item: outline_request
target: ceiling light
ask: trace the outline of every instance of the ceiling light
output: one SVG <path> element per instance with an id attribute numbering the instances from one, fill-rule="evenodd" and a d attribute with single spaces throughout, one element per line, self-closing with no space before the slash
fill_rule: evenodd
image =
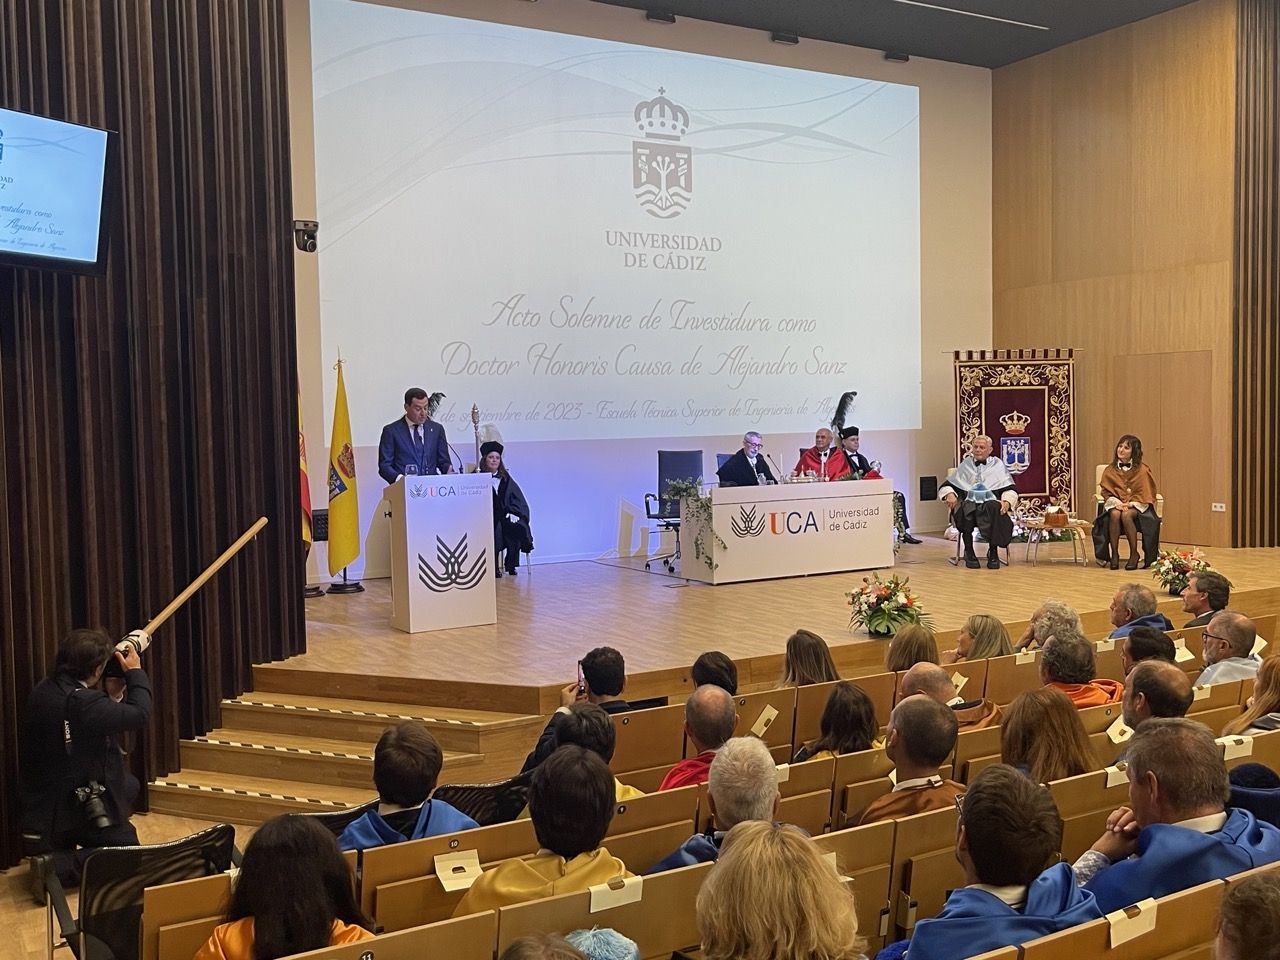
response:
<path id="1" fill-rule="evenodd" d="M 645 14 L 647 21 L 668 24 L 673 24 L 677 21 L 674 14 L 670 12 L 653 10 L 647 10 Z"/>
<path id="2" fill-rule="evenodd" d="M 1009 19 L 940 5 L 919 0 L 894 0 L 894 2 L 931 9 L 954 14 L 967 16 L 1039 30 L 1049 30 L 1048 26 Z"/>

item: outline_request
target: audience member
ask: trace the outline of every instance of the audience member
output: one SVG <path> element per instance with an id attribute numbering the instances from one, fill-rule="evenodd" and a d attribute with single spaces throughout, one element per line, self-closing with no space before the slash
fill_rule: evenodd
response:
<path id="1" fill-rule="evenodd" d="M 848 681 L 841 681 L 832 688 L 820 720 L 820 737 L 812 743 L 802 746 L 791 762 L 797 763 L 812 759 L 819 759 L 883 746 L 874 704 L 869 696 L 857 685 Z"/>
<path id="2" fill-rule="evenodd" d="M 595 753 L 607 764 L 611 763 L 616 747 L 616 732 L 611 717 L 599 705 L 583 702 L 573 704 L 565 714 L 557 714 L 554 720 L 554 740 L 552 749 L 569 744 L 580 745 Z M 644 796 L 644 792 L 621 782 L 614 776 L 615 802 L 620 803 Z M 517 819 L 526 819 L 531 815 L 527 805 Z"/>
<path id="3" fill-rule="evenodd" d="M 500 960 L 587 960 L 584 954 L 558 934 L 544 934 L 533 936 L 525 936 L 512 941 L 501 955 Z"/>
<path id="4" fill-rule="evenodd" d="M 691 677 L 694 687 L 706 684 L 712 684 L 720 687 L 732 695 L 736 695 L 738 686 L 738 676 L 736 664 L 725 654 L 719 651 L 709 651 L 700 655 L 694 663 L 691 670 Z"/>
<path id="5" fill-rule="evenodd" d="M 697 687 L 685 704 L 685 718 L 684 729 L 689 745 L 696 751 L 695 755 L 679 762 L 666 775 L 658 789 L 665 790 L 688 785 L 705 783 L 716 752 L 733 734 L 738 718 L 733 697 L 716 685 L 709 684 Z"/>
<path id="6" fill-rule="evenodd" d="M 1205 685 L 1242 679 L 1247 680 L 1255 677 L 1261 664 L 1259 657 L 1252 652 L 1257 637 L 1254 623 L 1241 613 L 1224 610 L 1215 614 L 1202 632 L 1202 658 L 1206 666 L 1197 679 L 1197 685 Z"/>
<path id="7" fill-rule="evenodd" d="M 582 701 L 597 704 L 609 714 L 624 712 L 632 708 L 621 695 L 626 683 L 625 663 L 621 652 L 609 647 L 591 649 L 579 662 L 580 681 L 565 686 L 561 692 L 561 704 L 556 714 L 567 713 L 571 704 Z M 557 717 L 553 715 L 521 768 L 522 773 L 532 770 L 556 749 L 555 728 Z"/>
<path id="8" fill-rule="evenodd" d="M 1078 634 L 1064 637 L 1054 637 L 1046 643 L 1041 654 L 1039 669 L 1042 684 L 1058 689 L 1065 694 L 1077 708 L 1082 708 L 1121 702 L 1125 684 L 1114 680 L 1096 677 L 1096 657 L 1094 644 Z"/>
<path id="9" fill-rule="evenodd" d="M 348 825 L 337 839 L 341 850 L 360 850 L 410 839 L 418 839 L 477 827 L 477 822 L 442 800 L 431 799 L 443 764 L 443 756 L 439 744 L 424 724 L 410 719 L 385 730 L 375 746 L 373 764 L 373 780 L 379 796 L 378 809 L 366 813 Z"/>
<path id="10" fill-rule="evenodd" d="M 840 679 L 826 642 L 820 636 L 807 630 L 799 629 L 789 637 L 786 645 L 783 675 L 780 686 L 800 686 L 835 681 Z"/>
<path id="11" fill-rule="evenodd" d="M 1254 680 L 1253 695 L 1248 699 L 1245 713 L 1226 724 L 1222 731 L 1224 735 L 1253 735 L 1280 729 L 1280 656 L 1271 656 L 1262 661 Z"/>
<path id="12" fill-rule="evenodd" d="M 999 726 L 1002 715 L 1001 708 L 991 700 L 980 697 L 974 700 L 967 700 L 958 692 L 951 676 L 943 667 L 929 663 L 918 663 L 907 671 L 901 683 L 901 695 L 905 697 L 917 694 L 923 694 L 951 708 L 955 714 L 960 730 Z"/>
<path id="13" fill-rule="evenodd" d="M 927 696 L 915 695 L 900 701 L 890 715 L 885 744 L 886 755 L 895 763 L 896 781 L 891 792 L 873 800 L 861 814 L 859 825 L 904 817 L 949 806 L 965 789 L 962 785 L 939 777 L 938 770 L 955 748 L 958 726 L 954 711 Z"/>
<path id="14" fill-rule="evenodd" d="M 631 876 L 625 865 L 601 845 L 615 810 L 613 777 L 604 761 L 596 753 L 575 744 L 558 747 L 533 773 L 529 793 L 529 806 L 535 835 L 541 850 L 531 858 L 505 860 L 479 876 L 461 900 L 453 915 L 460 916 L 545 897 L 582 890 L 618 878 Z"/>
<path id="15" fill-rule="evenodd" d="M 1257 763 L 1242 763 L 1229 770 L 1230 795 L 1227 806 L 1247 810 L 1260 820 L 1280 827 L 1280 775 L 1267 766 Z"/>
<path id="16" fill-rule="evenodd" d="M 806 835 L 799 828 L 757 821 L 739 823 L 729 832 L 718 864 L 710 871 L 697 896 L 696 917 L 705 960 L 861 960 L 864 943 L 858 935 L 854 897 Z"/>
<path id="17" fill-rule="evenodd" d="M 1280 872 L 1274 870 L 1233 883 L 1225 892 L 1221 907 L 1219 928 L 1214 955 L 1217 960 L 1280 960 Z"/>
<path id="18" fill-rule="evenodd" d="M 1180 593 L 1183 603 L 1183 612 L 1192 614 L 1193 619 L 1184 624 L 1184 628 L 1203 626 L 1208 624 L 1214 614 L 1227 608 L 1230 598 L 1230 583 L 1227 578 L 1217 571 L 1208 570 L 1189 574 L 1187 586 Z"/>
<path id="19" fill-rule="evenodd" d="M 1001 727 L 1001 755 L 1004 763 L 1016 767 L 1038 783 L 1046 783 L 1088 772 L 1097 766 L 1078 712 L 1065 694 L 1054 687 L 1044 687 L 1020 693 L 1007 708 Z"/>
<path id="20" fill-rule="evenodd" d="M 918 922 L 910 939 L 909 960 L 952 960 L 1023 943 L 1103 916 L 1092 894 L 1078 887 L 1070 866 L 1059 861 L 1063 828 L 1055 802 L 1047 788 L 1032 782 L 1008 765 L 996 765 L 980 771 L 957 802 L 960 811 L 955 854 L 965 873 L 966 886 L 951 892 L 938 916 Z"/>
<path id="21" fill-rule="evenodd" d="M 567 934 L 565 938 L 570 945 L 582 953 L 586 960 L 641 960 L 639 948 L 634 941 L 615 930 L 608 928 L 593 928 L 573 931 Z"/>
<path id="22" fill-rule="evenodd" d="M 933 632 L 928 628 L 919 624 L 907 624 L 899 629 L 890 640 L 886 649 L 885 670 L 893 672 L 905 671 L 915 664 L 920 662 L 939 663 L 940 658 L 936 638 Z"/>
<path id="23" fill-rule="evenodd" d="M 1164 632 L 1152 627 L 1140 626 L 1135 628 L 1127 635 L 1119 640 L 1123 674 L 1127 677 L 1136 663 L 1148 660 L 1156 659 L 1174 663 L 1176 654 L 1174 643 Z"/>
<path id="24" fill-rule="evenodd" d="M 1078 880 L 1094 893 L 1104 914 L 1147 898 L 1158 898 L 1198 884 L 1225 877 L 1280 859 L 1280 829 L 1260 821 L 1243 809 L 1225 809 L 1230 789 L 1221 750 L 1209 729 L 1187 719 L 1159 718 L 1146 721 L 1128 743 L 1126 754 L 1130 804 L 1111 813 L 1103 836 L 1074 864 Z"/>
<path id="25" fill-rule="evenodd" d="M 650 869 L 647 873 L 655 873 L 717 859 L 726 833 L 738 823 L 753 820 L 773 821 L 776 815 L 779 797 L 777 768 L 768 749 L 762 741 L 753 736 L 730 738 L 716 754 L 710 765 L 708 784 L 708 801 L 712 815 L 712 822 L 706 833 L 693 835 L 677 849 Z"/>
<path id="26" fill-rule="evenodd" d="M 1180 667 L 1162 660 L 1144 660 L 1136 665 L 1128 675 L 1123 700 L 1122 713 L 1125 724 L 1136 731 L 1142 723 L 1152 718 L 1184 717 L 1194 700 L 1190 679 Z"/>
<path id="27" fill-rule="evenodd" d="M 940 662 L 944 664 L 983 659 L 1013 654 L 1013 647 L 1007 630 L 1001 621 L 992 615 L 984 614 L 977 614 L 969 617 L 961 629 L 957 639 L 956 649 L 942 653 Z"/>
<path id="28" fill-rule="evenodd" d="M 1115 629 L 1109 634 L 1110 638 L 1117 639 L 1126 636 L 1137 626 L 1150 626 L 1163 631 L 1172 630 L 1174 626 L 1165 615 L 1157 612 L 1157 602 L 1154 594 L 1145 584 L 1129 583 L 1120 588 L 1115 595 L 1110 605 L 1111 622 Z"/>
<path id="29" fill-rule="evenodd" d="M 288 813 L 264 822 L 248 842 L 236 883 L 232 886 L 226 910 L 226 922 L 217 926 L 193 960 L 271 960 L 338 944 L 349 943 L 372 938 L 373 923 L 362 913 L 356 901 L 351 868 L 338 849 L 332 834 L 312 817 Z"/>
<path id="30" fill-rule="evenodd" d="M 1027 627 L 1016 645 L 1019 650 L 1040 648 L 1050 636 L 1083 635 L 1083 628 L 1078 613 L 1067 604 L 1056 600 L 1046 600 L 1031 616 Z"/>

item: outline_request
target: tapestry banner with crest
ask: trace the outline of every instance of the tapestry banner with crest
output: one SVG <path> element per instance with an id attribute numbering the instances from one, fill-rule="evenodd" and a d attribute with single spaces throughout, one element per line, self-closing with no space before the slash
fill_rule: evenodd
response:
<path id="1" fill-rule="evenodd" d="M 956 462 L 968 454 L 972 440 L 983 433 L 992 439 L 994 453 L 1004 461 L 1013 476 L 1024 512 L 1039 515 L 1050 502 L 1075 510 L 1074 471 L 1074 386 L 1073 351 L 1069 349 L 1039 350 L 956 351 L 954 355 L 957 417 Z"/>

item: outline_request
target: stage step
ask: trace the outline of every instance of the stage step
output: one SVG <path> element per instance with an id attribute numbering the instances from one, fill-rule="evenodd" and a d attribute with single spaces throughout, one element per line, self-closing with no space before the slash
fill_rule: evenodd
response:
<path id="1" fill-rule="evenodd" d="M 279 814 L 293 812 L 324 812 L 359 805 L 376 795 L 371 785 L 362 789 L 341 786 L 246 776 L 208 771 L 184 770 L 152 782 L 148 789 L 151 811 L 177 816 L 241 823 L 259 823 Z"/>
<path id="2" fill-rule="evenodd" d="M 357 742 L 283 733 L 247 730 L 223 727 L 203 737 L 180 741 L 181 768 L 289 781 L 327 783 L 361 789 L 368 788 L 372 778 L 373 743 L 369 741 Z M 441 783 L 475 779 L 474 767 L 484 762 L 483 754 L 445 750 Z"/>
<path id="3" fill-rule="evenodd" d="M 318 736 L 364 743 L 371 749 L 385 728 L 406 719 L 419 720 L 427 726 L 444 749 L 489 753 L 484 744 L 498 735 L 514 731 L 523 739 L 529 739 L 529 730 L 541 730 L 542 718 L 525 714 L 494 712 L 378 701 L 341 699 L 280 692 L 252 692 L 222 702 L 222 721 L 226 726 L 244 730 L 293 733 L 302 728 Z"/>

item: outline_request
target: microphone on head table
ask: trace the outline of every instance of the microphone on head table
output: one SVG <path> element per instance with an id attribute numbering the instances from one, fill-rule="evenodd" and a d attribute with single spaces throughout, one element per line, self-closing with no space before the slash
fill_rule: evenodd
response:
<path id="1" fill-rule="evenodd" d="M 774 482 L 779 482 L 782 476 L 782 472 L 771 456 L 766 453 L 765 456 L 767 460 L 773 467 L 777 474 Z"/>

